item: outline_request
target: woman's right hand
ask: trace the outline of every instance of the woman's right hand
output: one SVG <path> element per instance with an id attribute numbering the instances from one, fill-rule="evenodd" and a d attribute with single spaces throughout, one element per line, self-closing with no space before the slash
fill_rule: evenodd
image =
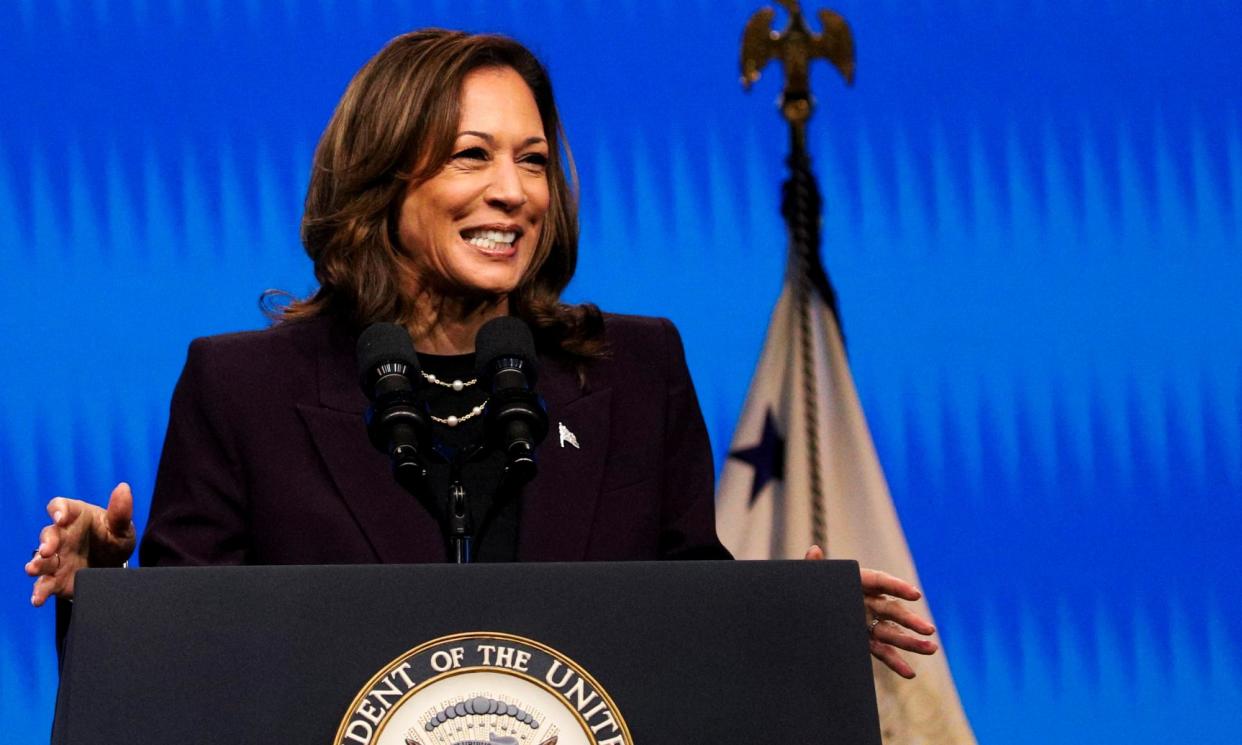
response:
<path id="1" fill-rule="evenodd" d="M 52 595 L 68 599 L 73 597 L 75 576 L 78 570 L 87 567 L 120 567 L 132 555 L 136 542 L 136 531 L 132 520 L 133 506 L 132 494 L 128 484 L 121 482 L 112 491 L 107 509 L 82 501 L 57 497 L 48 502 L 47 511 L 53 522 L 41 530 L 39 544 L 35 554 L 25 566 L 26 574 L 36 578 L 31 599 L 33 605 L 40 606 Z"/>

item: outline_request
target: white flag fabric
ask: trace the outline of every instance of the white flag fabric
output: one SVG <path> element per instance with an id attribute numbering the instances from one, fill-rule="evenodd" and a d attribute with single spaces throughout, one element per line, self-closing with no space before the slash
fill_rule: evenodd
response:
<path id="1" fill-rule="evenodd" d="M 764 347 L 723 472 L 717 495 L 717 522 L 720 539 L 740 559 L 801 558 L 813 543 L 821 543 L 829 558 L 855 558 L 864 567 L 878 569 L 918 584 L 918 577 L 852 381 L 835 315 L 823 296 L 828 287 L 807 289 L 807 313 L 799 313 L 797 263 L 793 261 L 770 322 Z M 912 660 L 918 676 L 908 682 L 873 659 L 881 728 L 885 745 L 915 745 L 976 742 L 962 709 L 943 648 L 936 655 Z M 925 600 L 910 604 L 924 617 L 933 618 Z M 821 506 L 813 504 L 814 485 L 823 496 Z M 804 365 L 814 371 L 810 382 L 803 375 Z"/>

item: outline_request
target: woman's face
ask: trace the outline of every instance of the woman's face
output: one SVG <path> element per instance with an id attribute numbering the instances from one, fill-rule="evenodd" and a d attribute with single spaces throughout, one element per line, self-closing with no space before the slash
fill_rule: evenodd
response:
<path id="1" fill-rule="evenodd" d="M 458 131 L 451 158 L 434 177 L 408 187 L 400 208 L 398 233 L 402 250 L 412 260 L 421 289 L 461 295 L 504 295 L 515 289 L 532 261 L 550 200 L 547 176 L 548 145 L 534 96 L 524 80 L 512 68 L 498 67 L 475 70 L 463 80 Z"/>

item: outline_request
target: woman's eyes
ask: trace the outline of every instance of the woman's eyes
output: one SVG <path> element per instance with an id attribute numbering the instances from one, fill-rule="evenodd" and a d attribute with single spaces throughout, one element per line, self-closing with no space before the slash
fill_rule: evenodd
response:
<path id="1" fill-rule="evenodd" d="M 454 159 L 479 160 L 487 160 L 489 156 L 486 150 L 480 147 L 474 147 L 465 149 L 454 154 Z"/>
<path id="2" fill-rule="evenodd" d="M 470 147 L 457 152 L 452 156 L 454 160 L 477 161 L 486 161 L 491 160 L 491 153 L 483 147 Z M 518 157 L 519 163 L 528 167 L 542 169 L 546 167 L 548 162 L 548 156 L 542 153 L 529 153 Z"/>

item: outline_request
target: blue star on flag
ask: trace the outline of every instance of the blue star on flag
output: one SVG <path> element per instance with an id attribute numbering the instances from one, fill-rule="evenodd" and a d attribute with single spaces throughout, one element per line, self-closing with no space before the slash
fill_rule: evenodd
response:
<path id="1" fill-rule="evenodd" d="M 783 480 L 785 464 L 785 442 L 778 431 L 772 411 L 768 409 L 765 413 L 763 429 L 760 441 L 755 445 L 730 452 L 729 457 L 751 464 L 754 472 L 749 503 L 752 507 L 763 489 L 772 479 Z"/>

